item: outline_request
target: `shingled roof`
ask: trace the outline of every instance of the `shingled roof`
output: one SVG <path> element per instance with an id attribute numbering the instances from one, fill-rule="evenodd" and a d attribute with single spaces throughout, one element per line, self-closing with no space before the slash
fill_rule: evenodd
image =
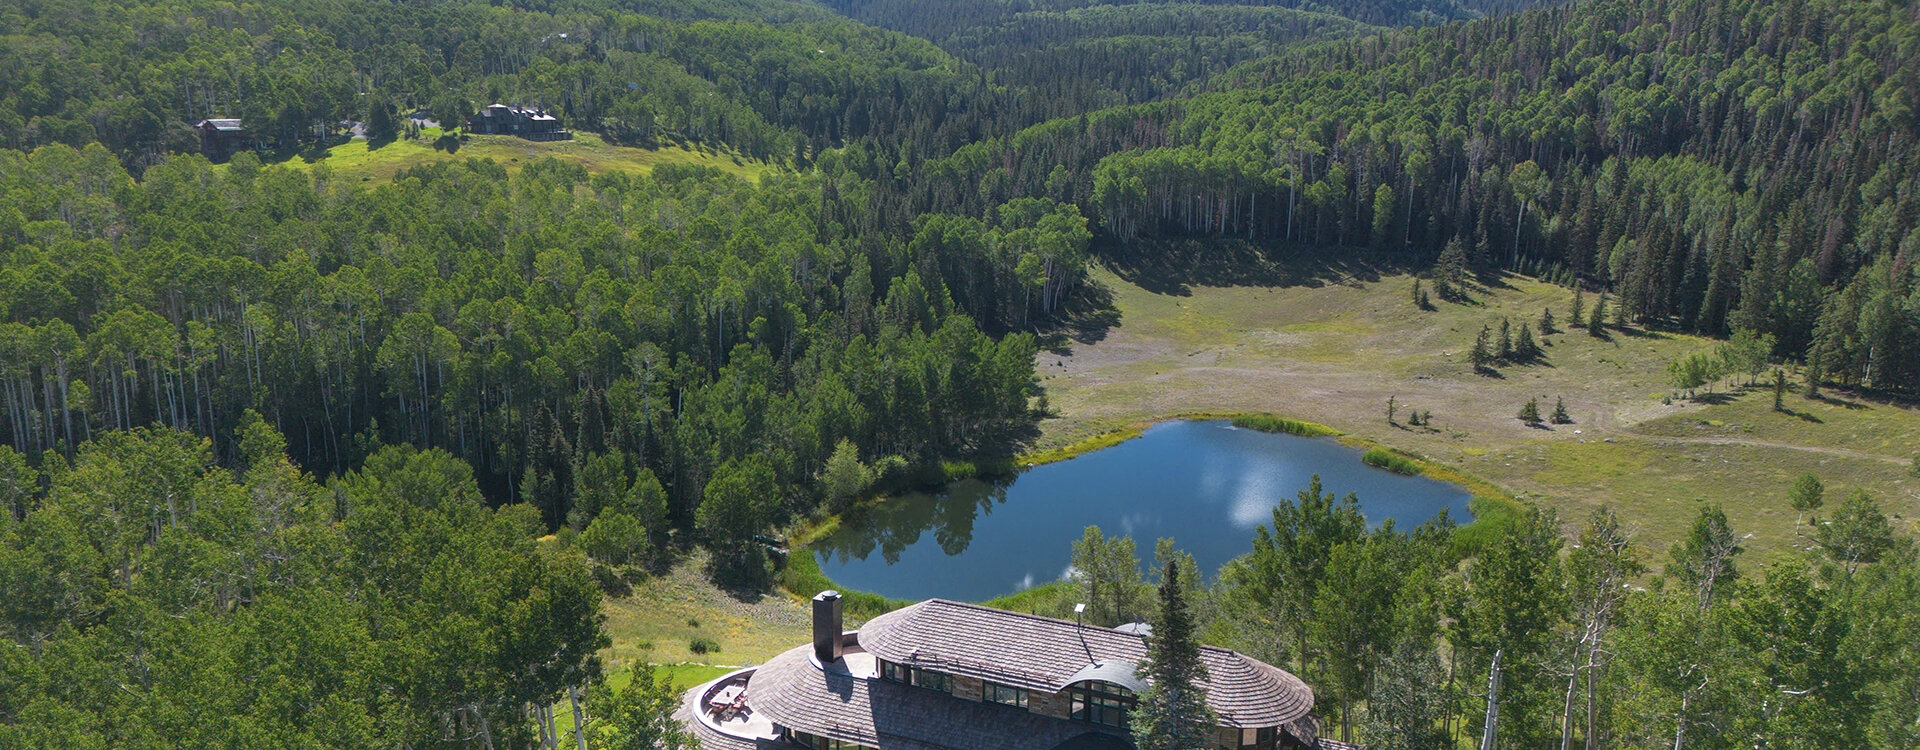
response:
<path id="1" fill-rule="evenodd" d="M 1146 640 L 1139 635 L 1105 628 L 1077 626 L 1074 622 L 934 598 L 874 618 L 859 630 L 859 646 L 882 659 L 1029 689 L 1057 692 L 1072 684 L 1075 675 L 1094 661 L 1120 660 L 1140 665 L 1147 656 Z M 1293 674 L 1230 650 L 1203 646 L 1201 656 L 1208 673 L 1206 699 L 1223 726 L 1242 728 L 1289 726 L 1301 739 L 1312 742 L 1312 691 Z"/>
<path id="2" fill-rule="evenodd" d="M 942 693 L 853 675 L 839 669 L 823 669 L 812 659 L 811 646 L 801 646 L 778 655 L 756 670 L 749 684 L 750 706 L 778 725 L 854 743 L 893 750 L 974 750 L 982 748 L 1032 747 L 1051 748 L 1089 733 L 1122 736 L 1106 728 L 1055 719 L 997 704 L 960 700 Z"/>

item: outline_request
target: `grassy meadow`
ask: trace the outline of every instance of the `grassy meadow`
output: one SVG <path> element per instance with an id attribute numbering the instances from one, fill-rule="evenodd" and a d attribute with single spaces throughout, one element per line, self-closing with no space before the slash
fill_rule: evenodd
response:
<path id="1" fill-rule="evenodd" d="M 304 169 L 314 164 L 326 164 L 338 177 L 358 177 L 368 181 L 384 181 L 413 165 L 437 161 L 476 159 L 491 159 L 514 171 L 526 163 L 549 157 L 582 166 L 594 173 L 614 171 L 647 173 L 659 165 L 678 164 L 710 166 L 754 182 L 776 168 L 728 153 L 671 146 L 651 149 L 611 145 L 597 134 L 577 131 L 571 141 L 534 142 L 507 135 L 467 135 L 456 140 L 443 138 L 439 128 L 426 128 L 419 139 L 401 139 L 375 147 L 365 140 L 351 140 L 317 153 L 301 152 L 279 162 L 291 167 Z M 442 144 L 453 142 L 458 146 L 449 150 Z"/>
<path id="2" fill-rule="evenodd" d="M 1833 501 L 1856 486 L 1874 492 L 1899 527 L 1911 531 L 1920 512 L 1920 481 L 1906 473 L 1920 440 L 1920 410 L 1856 399 L 1812 400 L 1791 392 L 1785 413 L 1773 411 L 1771 390 L 1719 384 L 1712 397 L 1696 401 L 1671 397 L 1666 362 L 1717 345 L 1714 340 L 1663 332 L 1613 329 L 1603 338 L 1565 327 L 1572 295 L 1564 288 L 1516 276 L 1470 291 L 1465 302 L 1434 301 L 1437 310 L 1421 311 L 1411 303 L 1412 277 L 1357 265 L 1323 267 L 1283 284 L 1143 287 L 1109 270 L 1094 273 L 1118 313 L 1116 324 L 1039 354 L 1037 374 L 1057 417 L 1043 422 L 1037 452 L 1063 447 L 1165 417 L 1208 411 L 1266 412 L 1330 425 L 1355 442 L 1405 450 L 1558 510 L 1570 526 L 1601 504 L 1612 504 L 1633 524 L 1656 566 L 1703 503 L 1722 503 L 1757 563 L 1794 546 L 1794 514 L 1785 502 L 1785 487 L 1801 471 L 1820 474 Z M 1542 337 L 1544 356 L 1535 364 L 1497 367 L 1493 374 L 1476 374 L 1465 356 L 1481 326 L 1537 324 L 1549 308 L 1564 330 Z M 1575 423 L 1529 427 L 1515 416 L 1529 398 L 1538 398 L 1543 416 L 1562 398 Z M 1406 426 L 1408 409 L 1433 413 L 1428 427 Z M 1398 404 L 1398 425 L 1386 423 L 1388 397 Z"/>

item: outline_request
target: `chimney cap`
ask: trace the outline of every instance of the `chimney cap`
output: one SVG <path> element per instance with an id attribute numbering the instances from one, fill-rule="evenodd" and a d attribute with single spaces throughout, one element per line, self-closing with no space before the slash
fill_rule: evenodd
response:
<path id="1" fill-rule="evenodd" d="M 812 597 L 816 601 L 828 601 L 840 599 L 841 595 L 836 590 L 824 590 Z"/>

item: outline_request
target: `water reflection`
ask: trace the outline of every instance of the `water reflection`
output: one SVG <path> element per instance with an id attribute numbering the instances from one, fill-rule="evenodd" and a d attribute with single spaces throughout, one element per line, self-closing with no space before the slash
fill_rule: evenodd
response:
<path id="1" fill-rule="evenodd" d="M 1008 486 L 1015 480 L 1009 478 L 992 481 L 970 479 L 955 483 L 939 494 L 916 493 L 862 508 L 843 517 L 839 531 L 812 545 L 825 563 L 844 564 L 852 560 L 867 560 L 877 549 L 886 565 L 898 564 L 902 551 L 918 543 L 924 533 L 931 531 L 940 551 L 947 556 L 956 556 L 966 552 L 972 541 L 975 522 L 980 515 L 991 514 L 995 506 L 1006 502 Z"/>
<path id="2" fill-rule="evenodd" d="M 1357 493 L 1372 525 L 1392 518 L 1400 528 L 1412 528 L 1444 509 L 1465 519 L 1467 493 L 1459 487 L 1418 477 L 1404 477 L 1363 465 L 1358 452 L 1334 442 L 1236 429 L 1224 422 L 1175 422 L 1157 425 L 1133 441 L 1067 461 L 1036 468 L 1001 482 L 970 480 L 953 484 L 943 492 L 905 495 L 844 517 L 838 531 L 814 543 L 824 573 L 844 586 L 904 598 L 943 597 L 979 601 L 1061 577 L 1070 559 L 1070 546 L 1087 525 L 1099 525 L 1109 533 L 1133 536 L 1143 554 L 1150 554 L 1155 538 L 1172 537 L 1208 572 L 1249 548 L 1253 527 L 1271 521 L 1271 509 L 1280 498 L 1291 498 L 1317 472 L 1330 492 Z"/>

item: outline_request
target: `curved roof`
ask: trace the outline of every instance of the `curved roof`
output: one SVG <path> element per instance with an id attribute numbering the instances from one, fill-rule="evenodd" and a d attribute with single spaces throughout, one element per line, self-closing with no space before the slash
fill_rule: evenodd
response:
<path id="1" fill-rule="evenodd" d="M 1141 636 L 1105 628 L 1078 626 L 1073 622 L 933 598 L 874 618 L 859 630 L 859 646 L 881 659 L 1027 688 L 1056 692 L 1077 681 L 1073 678 L 1091 663 L 1112 660 L 1140 663 L 1147 657 L 1146 641 Z M 1278 727 L 1305 723 L 1313 706 L 1313 694 L 1306 684 L 1288 672 L 1230 650 L 1203 646 L 1201 656 L 1209 676 L 1205 688 L 1207 701 L 1223 725 L 1238 728 Z"/>
<path id="2" fill-rule="evenodd" d="M 1067 685 L 1090 681 L 1100 681 L 1124 687 L 1137 693 L 1145 691 L 1148 682 L 1138 675 L 1136 664 L 1120 659 L 1108 659 L 1090 663 L 1068 678 Z"/>

